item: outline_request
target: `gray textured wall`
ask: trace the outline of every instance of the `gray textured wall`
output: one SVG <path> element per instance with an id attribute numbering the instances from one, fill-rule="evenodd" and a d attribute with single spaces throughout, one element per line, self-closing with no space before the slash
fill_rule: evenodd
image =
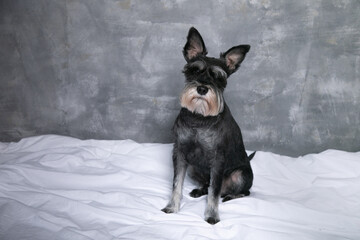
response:
<path id="1" fill-rule="evenodd" d="M 250 44 L 252 48 L 239 71 L 230 78 L 225 96 L 235 118 L 242 129 L 247 149 L 272 151 L 280 154 L 298 155 L 333 148 L 354 151 L 360 151 L 360 2 L 356 0 L 305 0 L 301 1 L 269 0 L 198 1 L 194 0 L 161 1 L 111 0 L 107 1 L 81 0 L 58 1 L 54 0 L 0 0 L 0 141 L 11 141 L 33 135 L 53 133 L 83 138 L 122 139 L 128 138 L 141 142 L 172 142 L 170 130 L 179 109 L 178 97 L 183 85 L 182 68 L 185 62 L 181 53 L 189 26 L 195 26 L 203 36 L 210 56 L 218 56 L 219 52 L 239 44 Z"/>

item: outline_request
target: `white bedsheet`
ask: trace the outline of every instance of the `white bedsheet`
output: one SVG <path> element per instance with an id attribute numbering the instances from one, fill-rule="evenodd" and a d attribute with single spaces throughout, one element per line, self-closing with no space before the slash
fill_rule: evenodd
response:
<path id="1" fill-rule="evenodd" d="M 323 240 L 338 239 L 360 239 L 360 152 L 354 153 L 332 150 L 297 158 L 292 158 L 259 151 L 251 162 L 255 177 L 250 196 L 220 204 L 219 208 L 221 221 L 215 225 L 210 225 L 203 220 L 206 201 L 206 196 L 196 199 L 189 197 L 189 193 L 195 185 L 186 177 L 183 197 L 180 212 L 176 214 L 166 214 L 160 211 L 166 204 L 170 196 L 172 181 L 172 162 L 171 158 L 172 144 L 139 144 L 130 140 L 120 141 L 79 140 L 73 138 L 51 135 L 23 139 L 18 143 L 0 143 L 0 240 L 43 239 L 65 239 L 69 240 L 92 239 L 98 240 L 117 239 L 264 239 L 319 239 Z"/>

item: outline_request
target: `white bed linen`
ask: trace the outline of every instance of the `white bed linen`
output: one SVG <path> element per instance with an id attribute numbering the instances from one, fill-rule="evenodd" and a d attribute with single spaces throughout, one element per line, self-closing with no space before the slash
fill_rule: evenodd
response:
<path id="1" fill-rule="evenodd" d="M 0 240 L 43 239 L 65 239 L 72 240 L 93 239 L 97 240 L 120 239 L 277 239 L 317 239 L 321 240 L 340 239 L 360 240 L 360 152 L 354 153 L 332 150 L 297 158 L 293 158 L 259 151 L 251 162 L 255 177 L 250 196 L 220 204 L 219 208 L 221 221 L 215 225 L 210 225 L 203 220 L 206 201 L 206 196 L 195 199 L 190 197 L 189 192 L 196 186 L 186 177 L 184 188 L 184 195 L 179 214 L 166 214 L 160 211 L 166 204 L 171 193 L 172 175 L 171 144 L 139 144 L 130 140 L 118 141 L 81 140 L 73 138 L 53 135 L 26 138 L 17 143 L 0 143 Z"/>

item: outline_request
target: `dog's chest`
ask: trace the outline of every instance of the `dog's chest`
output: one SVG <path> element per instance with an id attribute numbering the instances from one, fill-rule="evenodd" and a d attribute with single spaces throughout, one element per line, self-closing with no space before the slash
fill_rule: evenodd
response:
<path id="1" fill-rule="evenodd" d="M 191 142 L 192 144 L 199 145 L 204 148 L 210 149 L 214 149 L 216 145 L 218 138 L 218 131 L 217 131 L 211 127 L 207 128 L 207 127 L 196 128 L 192 127 L 183 127 L 179 129 L 177 129 L 177 131 L 178 141 L 184 144 L 185 143 Z"/>
<path id="2" fill-rule="evenodd" d="M 179 150 L 183 152 L 187 162 L 192 165 L 204 167 L 208 167 L 211 160 L 214 157 L 218 140 L 217 131 L 211 128 L 189 128 L 183 127 L 177 130 L 178 141 L 180 148 Z"/>

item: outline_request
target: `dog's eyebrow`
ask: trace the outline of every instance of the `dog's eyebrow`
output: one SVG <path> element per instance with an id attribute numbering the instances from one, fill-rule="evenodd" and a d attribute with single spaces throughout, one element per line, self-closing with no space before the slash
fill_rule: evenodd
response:
<path id="1" fill-rule="evenodd" d="M 203 61 L 197 60 L 199 61 L 196 61 L 192 63 L 189 64 L 188 67 L 197 67 L 201 70 L 203 70 L 205 67 L 205 63 Z"/>
<path id="2" fill-rule="evenodd" d="M 213 66 L 212 65 L 211 70 L 215 75 L 216 77 L 220 77 L 224 79 L 228 78 L 227 77 L 227 74 L 221 67 L 217 66 Z"/>

